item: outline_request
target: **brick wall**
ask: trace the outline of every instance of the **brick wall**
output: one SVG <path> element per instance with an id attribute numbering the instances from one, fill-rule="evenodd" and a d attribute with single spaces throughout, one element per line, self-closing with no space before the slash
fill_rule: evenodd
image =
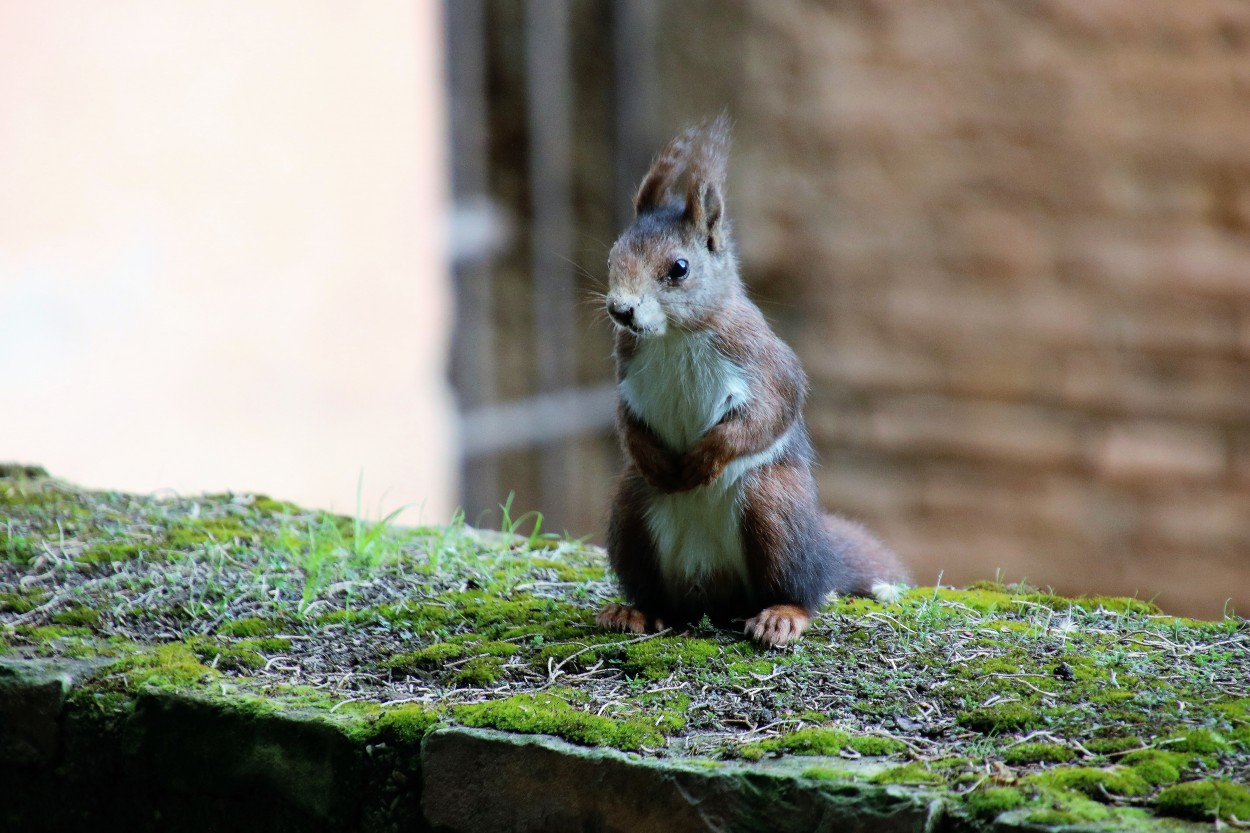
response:
<path id="1" fill-rule="evenodd" d="M 819 476 L 827 503 L 868 521 L 905 554 L 922 580 L 968 581 L 1002 572 L 1069 592 L 1137 593 L 1173 610 L 1216 616 L 1230 596 L 1244 615 L 1250 604 L 1250 4 L 1209 0 L 1040 0 L 1036 2 L 841 2 L 741 0 L 732 4 L 697 2 L 665 6 L 665 119 L 674 126 L 728 105 L 739 127 L 729 195 L 748 278 L 768 315 L 802 355 L 814 383 L 809 418 L 824 463 Z"/>

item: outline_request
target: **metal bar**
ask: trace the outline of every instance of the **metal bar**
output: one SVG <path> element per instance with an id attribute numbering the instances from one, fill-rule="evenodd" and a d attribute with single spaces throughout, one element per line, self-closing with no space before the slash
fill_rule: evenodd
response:
<path id="1" fill-rule="evenodd" d="M 449 90 L 452 167 L 452 189 L 458 218 L 465 206 L 481 205 L 488 198 L 489 184 L 486 24 L 486 0 L 444 0 L 444 18 L 447 28 L 447 75 Z M 451 371 L 461 408 L 481 407 L 497 397 L 493 276 L 488 251 L 475 252 L 457 243 L 453 267 L 456 291 L 456 319 Z M 496 504 L 500 497 L 498 464 L 490 458 L 478 458 L 471 463 L 462 456 L 461 503 L 469 511 Z M 465 236 L 456 232 L 457 241 Z"/>
<path id="2" fill-rule="evenodd" d="M 632 198 L 657 143 L 655 110 L 658 100 L 659 81 L 654 49 L 658 16 L 655 0 L 616 0 L 612 5 L 616 113 L 615 118 L 615 214 L 619 227 L 627 226 L 633 219 Z"/>
<path id="3" fill-rule="evenodd" d="M 604 431 L 613 424 L 616 404 L 616 389 L 612 383 L 594 387 L 574 389 L 538 395 L 521 400 L 484 406 L 464 412 L 461 421 L 463 453 L 468 460 L 534 446 L 550 444 L 575 437 Z"/>
<path id="4" fill-rule="evenodd" d="M 571 98 L 572 86 L 569 65 L 569 12 L 566 0 L 528 0 L 525 9 L 525 52 L 532 232 L 532 312 L 537 391 L 550 392 L 569 386 L 574 379 L 577 344 L 575 276 L 569 260 L 573 248 L 572 173 L 573 156 Z M 570 458 L 567 449 L 556 447 L 543 450 L 539 458 L 542 505 L 557 506 L 565 503 L 563 491 L 569 483 Z"/>

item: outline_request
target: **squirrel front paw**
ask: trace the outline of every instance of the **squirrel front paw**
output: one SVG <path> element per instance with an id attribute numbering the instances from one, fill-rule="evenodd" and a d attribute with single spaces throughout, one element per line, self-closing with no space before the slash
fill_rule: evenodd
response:
<path id="1" fill-rule="evenodd" d="M 648 616 L 640 610 L 630 606 L 618 604 L 607 604 L 598 614 L 596 618 L 598 624 L 605 629 L 640 634 L 646 633 L 648 624 Z M 664 630 L 663 621 L 657 618 L 653 622 L 655 630 Z"/>
<path id="2" fill-rule="evenodd" d="M 755 640 L 768 647 L 779 647 L 799 637 L 810 624 L 811 616 L 807 610 L 796 605 L 782 604 L 768 607 L 745 623 L 745 632 Z"/>
<path id="3" fill-rule="evenodd" d="M 728 461 L 713 448 L 703 448 L 697 447 L 686 454 L 682 461 L 681 471 L 682 475 L 680 491 L 686 491 L 698 487 L 710 485 L 722 474 Z"/>

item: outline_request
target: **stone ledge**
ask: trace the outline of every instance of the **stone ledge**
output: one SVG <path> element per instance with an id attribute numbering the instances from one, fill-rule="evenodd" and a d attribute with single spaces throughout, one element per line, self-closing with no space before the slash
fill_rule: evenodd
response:
<path id="1" fill-rule="evenodd" d="M 91 825 L 138 830 L 341 831 L 524 829 L 910 829 L 940 831 L 1207 829 L 1217 814 L 1233 826 L 1250 817 L 1250 630 L 1242 619 L 1201 622 L 1165 616 L 1147 601 L 1099 597 L 1067 599 L 1019 583 L 909 589 L 889 605 L 861 599 L 830 599 L 801 643 L 784 651 L 762 650 L 731 631 L 709 627 L 641 636 L 602 633 L 593 623 L 596 608 L 613 595 L 600 551 L 558 536 L 487 534 L 461 525 L 407 529 L 314 512 L 256 495 L 140 496 L 90 492 L 30 472 L 0 472 L 0 823 L 0 829 L 62 830 Z"/>
<path id="2" fill-rule="evenodd" d="M 255 714 L 194 696 L 152 691 L 124 700 L 73 697 L 75 684 L 90 678 L 90 664 L 0 660 L 0 774 L 9 797 L 0 805 L 0 828 L 60 831 L 82 823 L 147 830 L 367 833 L 390 831 L 667 831 L 901 831 L 1047 830 L 1004 814 L 995 822 L 977 824 L 936 790 L 851 780 L 830 781 L 804 774 L 828 765 L 867 777 L 881 765 L 831 757 L 789 757 L 752 763 L 650 758 L 606 748 L 589 748 L 548 736 L 456 727 L 439 729 L 412 743 L 357 741 L 312 716 Z M 1179 831 L 1209 829 L 1173 820 L 1156 820 L 1148 829 Z M 1122 828 L 1083 824 L 1052 829 L 1094 832 Z"/>
<path id="3" fill-rule="evenodd" d="M 656 761 L 605 749 L 589 749 L 545 736 L 519 736 L 499 731 L 455 728 L 436 731 L 427 738 L 422 749 L 423 808 L 427 820 L 437 829 L 464 831 L 507 830 L 595 831 L 629 833 L 648 830 L 685 831 L 774 831 L 778 833 L 875 831 L 883 833 L 920 830 L 940 818 L 940 800 L 919 790 L 852 783 L 831 784 L 800 776 L 797 766 L 725 764 L 706 766 L 697 761 Z M 809 758 L 804 768 L 820 762 Z"/>

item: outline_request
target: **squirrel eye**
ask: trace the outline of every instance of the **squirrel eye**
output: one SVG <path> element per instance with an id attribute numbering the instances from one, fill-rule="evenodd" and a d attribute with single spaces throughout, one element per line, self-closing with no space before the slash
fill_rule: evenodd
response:
<path id="1" fill-rule="evenodd" d="M 674 261 L 667 274 L 667 278 L 675 281 L 679 281 L 685 278 L 689 271 L 689 265 L 686 259 L 680 258 Z"/>

